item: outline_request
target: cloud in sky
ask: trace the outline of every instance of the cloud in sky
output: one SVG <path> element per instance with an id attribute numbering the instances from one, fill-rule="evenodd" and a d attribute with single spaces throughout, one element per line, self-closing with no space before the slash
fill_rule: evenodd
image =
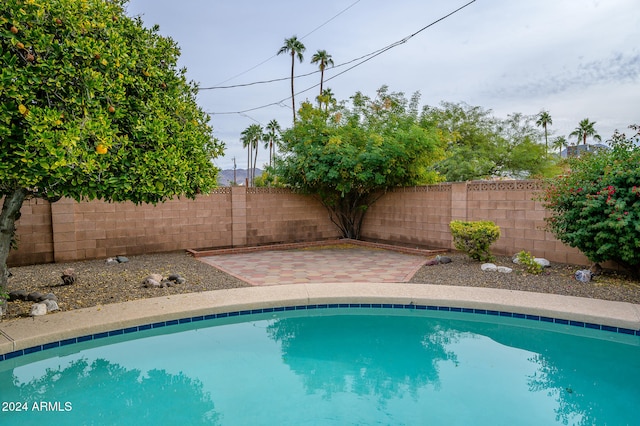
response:
<path id="1" fill-rule="evenodd" d="M 552 131 L 559 135 L 568 135 L 584 117 L 596 122 L 596 129 L 605 140 L 616 130 L 640 121 L 640 52 L 636 41 L 640 39 L 640 3 L 636 0 L 578 1 L 572 0 L 477 0 L 466 8 L 426 29 L 405 42 L 338 76 L 352 64 L 325 70 L 325 79 L 335 77 L 326 84 L 339 100 L 346 100 L 357 91 L 373 96 L 377 88 L 385 84 L 393 91 L 422 93 L 422 104 L 437 105 L 442 101 L 463 102 L 492 110 L 498 118 L 517 112 L 533 115 L 546 108 L 553 118 Z M 468 0 L 397 0 L 327 0 L 320 2 L 294 0 L 213 2 L 209 0 L 131 0 L 128 7 L 128 14 L 141 16 L 146 25 L 159 24 L 161 33 L 172 37 L 182 49 L 181 65 L 188 68 L 188 77 L 203 87 L 232 85 L 284 78 L 280 81 L 234 88 L 201 91 L 198 100 L 203 109 L 211 113 L 214 135 L 227 143 L 227 154 L 215 162 L 222 168 L 231 168 L 234 156 L 242 169 L 246 155 L 239 140 L 241 131 L 255 122 L 265 125 L 274 118 L 284 127 L 290 126 L 292 115 L 290 103 L 290 57 L 276 54 L 286 38 L 297 35 L 305 45 L 304 62 L 295 64 L 296 75 L 313 73 L 318 67 L 309 60 L 318 49 L 326 49 L 337 66 L 400 41 L 465 4 Z M 296 92 L 309 89 L 295 98 L 297 102 L 314 99 L 318 92 L 319 73 L 295 79 Z M 268 161 L 264 152 L 259 156 L 258 164 Z M 265 108 L 253 109 L 268 104 L 275 104 Z"/>

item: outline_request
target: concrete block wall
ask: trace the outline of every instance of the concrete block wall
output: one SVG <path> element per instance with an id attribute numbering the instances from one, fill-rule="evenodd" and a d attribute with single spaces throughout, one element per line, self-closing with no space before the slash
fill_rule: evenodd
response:
<path id="1" fill-rule="evenodd" d="M 312 197 L 295 194 L 285 189 L 232 187 L 218 189 L 208 195 L 199 196 L 195 200 L 177 199 L 153 206 L 95 201 L 78 203 L 67 198 L 51 204 L 38 198 L 25 202 L 18 225 L 19 249 L 11 253 L 7 263 L 11 266 L 51 262 L 58 262 L 190 249 L 241 247 L 339 238 L 340 234 L 322 205 Z M 564 263 L 589 264 L 588 260 L 577 250 L 564 245 L 543 229 L 546 212 L 540 202 L 532 199 L 540 187 L 538 181 L 508 181 L 490 182 L 481 181 L 394 189 L 383 195 L 369 210 L 364 220 L 361 237 L 365 240 L 436 249 L 453 247 L 449 226 L 450 220 L 492 220 L 502 229 L 502 236 L 493 247 L 495 254 L 511 255 L 521 250 L 530 251 L 533 255 Z"/>
<path id="2" fill-rule="evenodd" d="M 247 188 L 246 193 L 246 245 L 251 246 L 278 243 L 332 239 L 340 237 L 339 231 L 329 218 L 327 211 L 320 202 L 311 197 L 293 193 L 289 190 L 276 188 Z"/>
<path id="3" fill-rule="evenodd" d="M 17 265 L 26 265 L 53 262 L 53 245 L 52 224 L 51 205 L 48 201 L 33 198 L 25 201 L 21 209 L 21 217 L 16 224 L 17 234 L 18 251 L 11 251 L 8 260 L 8 264 Z"/>
<path id="4" fill-rule="evenodd" d="M 491 247 L 494 254 L 511 255 L 525 249 L 537 257 L 544 257 L 551 261 L 564 263 L 589 264 L 589 260 L 576 249 L 566 246 L 544 230 L 546 212 L 541 202 L 534 199 L 541 187 L 540 181 L 484 181 L 434 185 L 425 187 L 397 189 L 387 194 L 369 209 L 363 225 L 362 239 L 422 246 L 433 248 L 454 248 L 449 226 L 451 220 L 477 221 L 484 220 L 494 221 L 501 229 L 501 238 Z"/>
<path id="5" fill-rule="evenodd" d="M 398 188 L 384 195 L 370 208 L 365 217 L 361 233 L 363 239 L 375 241 L 390 242 L 434 248 L 449 248 L 451 239 L 449 228 L 452 212 L 452 184 L 447 184 L 417 187 Z"/>
<path id="6" fill-rule="evenodd" d="M 541 202 L 536 200 L 538 194 L 542 188 L 540 181 L 521 181 L 471 182 L 465 184 L 467 197 L 466 220 L 472 221 L 483 220 L 492 221 L 501 228 L 501 237 L 492 247 L 492 251 L 497 254 L 512 255 L 525 249 L 536 257 L 543 257 L 554 262 L 578 264 L 588 264 L 589 260 L 576 249 L 568 247 L 559 241 L 550 233 L 545 230 L 546 225 L 545 218 L 548 214 Z"/>
<path id="7" fill-rule="evenodd" d="M 227 188 L 215 192 L 207 196 L 198 196 L 195 200 L 173 199 L 157 205 L 136 205 L 130 202 L 116 203 L 108 203 L 97 200 L 79 203 L 69 199 L 64 199 L 52 204 L 53 238 L 55 242 L 53 259 L 57 262 L 156 252 L 164 252 L 196 247 L 231 246 L 231 213 L 230 192 Z"/>

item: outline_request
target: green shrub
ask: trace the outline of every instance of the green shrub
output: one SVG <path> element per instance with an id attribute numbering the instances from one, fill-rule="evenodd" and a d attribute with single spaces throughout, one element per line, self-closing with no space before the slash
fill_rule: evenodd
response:
<path id="1" fill-rule="evenodd" d="M 553 179 L 549 180 L 541 198 L 550 215 L 547 219 L 548 228 L 559 240 L 572 247 L 576 247 L 593 262 L 601 263 L 610 260 L 620 263 L 636 275 L 640 277 L 640 166 L 640 126 L 630 126 L 636 134 L 631 138 L 617 132 L 612 137 L 610 150 L 601 150 L 589 155 L 585 154 L 569 160 L 570 173 Z"/>
<path id="2" fill-rule="evenodd" d="M 525 251 L 520 251 L 516 256 L 519 263 L 525 267 L 526 272 L 536 275 L 540 274 L 543 270 L 543 266 L 535 261 L 533 256 L 529 252 Z"/>
<path id="3" fill-rule="evenodd" d="M 473 259 L 481 261 L 490 261 L 495 259 L 490 252 L 490 247 L 500 236 L 500 228 L 490 221 L 451 221 L 450 228 L 453 238 L 455 248 L 466 253 Z"/>

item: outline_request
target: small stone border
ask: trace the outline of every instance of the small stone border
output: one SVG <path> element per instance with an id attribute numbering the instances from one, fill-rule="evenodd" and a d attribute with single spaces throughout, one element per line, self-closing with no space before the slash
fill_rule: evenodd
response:
<path id="1" fill-rule="evenodd" d="M 273 250 L 287 250 L 302 249 L 312 247 L 316 247 L 336 245 L 352 245 L 370 248 L 388 250 L 408 254 L 427 256 L 433 256 L 439 254 L 451 252 L 449 249 L 425 249 L 405 247 L 396 245 L 344 238 L 345 239 L 334 239 L 304 242 L 273 244 L 255 246 L 237 247 L 218 249 L 187 249 L 186 251 L 195 258 L 209 256 L 248 253 Z"/>

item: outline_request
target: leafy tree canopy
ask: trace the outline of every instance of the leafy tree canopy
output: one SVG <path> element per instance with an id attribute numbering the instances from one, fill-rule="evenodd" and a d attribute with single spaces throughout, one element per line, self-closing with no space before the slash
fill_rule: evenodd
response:
<path id="1" fill-rule="evenodd" d="M 375 100 L 357 92 L 351 99 L 351 108 L 344 105 L 329 109 L 315 108 L 309 103 L 302 104 L 299 118 L 294 127 L 284 132 L 282 136 L 283 154 L 276 164 L 276 173 L 281 183 L 304 192 L 317 194 L 344 236 L 350 238 L 359 238 L 362 220 L 368 207 L 390 187 L 432 183 L 438 179 L 437 174 L 428 170 L 429 166 L 443 156 L 443 141 L 439 132 L 433 127 L 426 127 L 419 124 L 417 109 L 419 94 L 414 95 L 409 102 L 402 93 L 391 93 L 384 85 L 378 92 Z"/>
<path id="2" fill-rule="evenodd" d="M 62 196 L 113 201 L 158 202 L 176 195 L 194 196 L 215 186 L 217 171 L 210 160 L 223 152 L 224 144 L 212 138 L 207 116 L 196 104 L 196 85 L 186 80 L 186 70 L 177 68 L 179 49 L 173 40 L 159 35 L 157 26 L 151 29 L 143 27 L 141 20 L 128 18 L 124 13 L 125 0 L 4 0 L 0 9 L 0 197 L 5 196 L 0 222 L 0 259 L 2 284 L 9 241 L 14 232 L 14 221 L 24 198 L 39 197 L 54 200 Z"/>
<path id="3" fill-rule="evenodd" d="M 425 106 L 422 111 L 421 120 L 422 125 L 436 125 L 443 133 L 447 141 L 447 154 L 445 158 L 434 165 L 433 169 L 443 175 L 447 181 L 453 182 L 495 177 L 525 178 L 552 175 L 557 173 L 552 160 L 546 154 L 545 146 L 537 142 L 544 140 L 543 135 L 535 126 L 535 116 L 526 116 L 516 112 L 505 119 L 495 118 L 490 111 L 477 106 L 472 106 L 462 103 L 443 102 L 439 107 Z"/>

